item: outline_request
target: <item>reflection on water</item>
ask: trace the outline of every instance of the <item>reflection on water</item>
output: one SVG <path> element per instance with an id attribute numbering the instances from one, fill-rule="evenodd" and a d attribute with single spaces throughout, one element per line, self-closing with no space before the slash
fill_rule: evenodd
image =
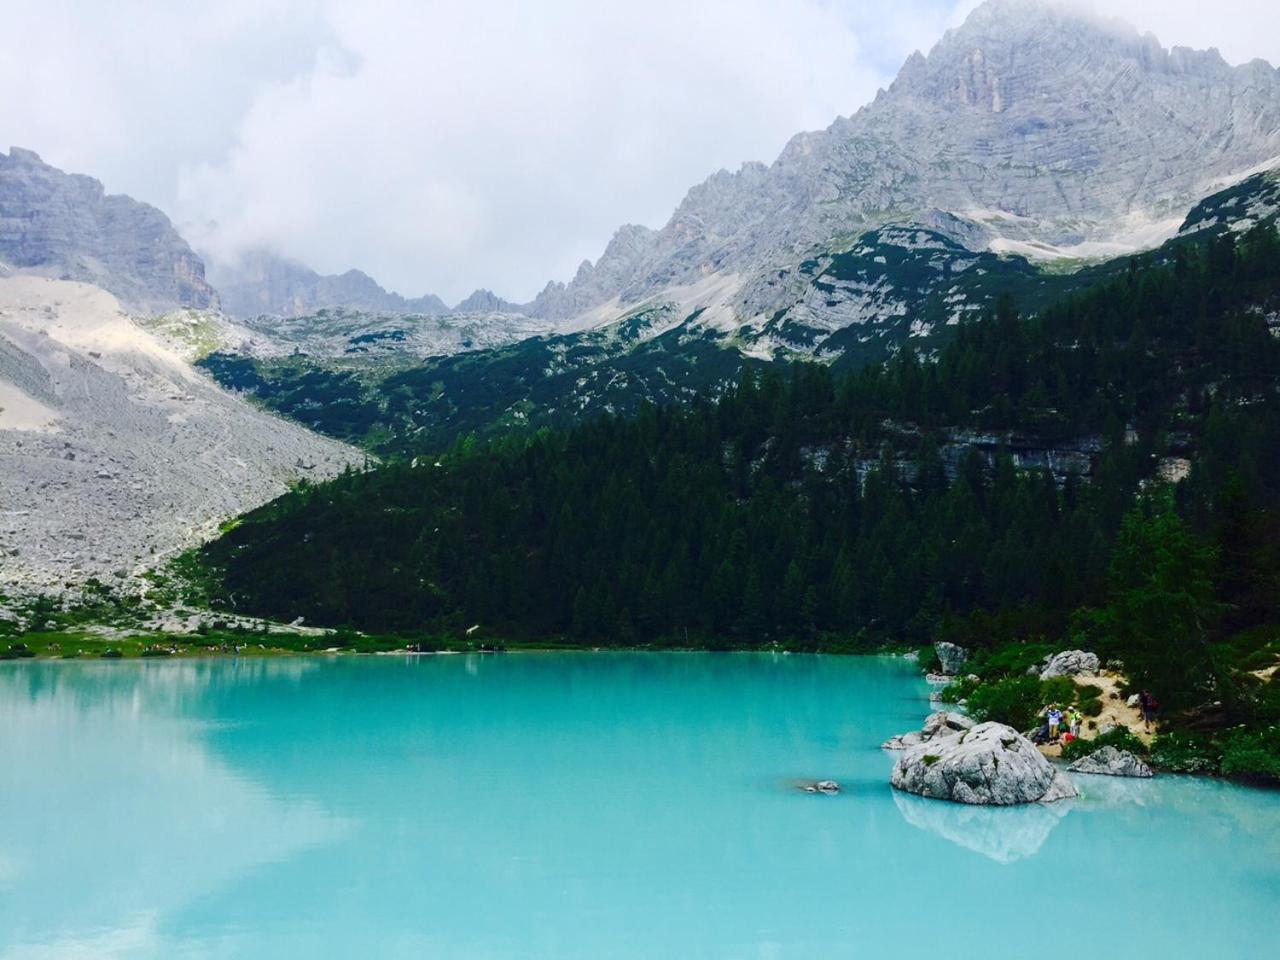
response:
<path id="1" fill-rule="evenodd" d="M 893 795 L 895 804 L 905 820 L 914 827 L 934 833 L 950 841 L 1000 863 L 1012 863 L 1035 855 L 1073 805 L 1073 801 L 1063 801 L 1050 804 L 1031 804 L 1014 807 L 996 807 L 972 805 L 926 798 L 894 790 Z"/>
<path id="2" fill-rule="evenodd" d="M 1088 892 L 1088 924 L 1046 924 L 1036 910 L 1003 910 L 997 922 L 1004 941 L 1052 953 L 1081 953 L 1096 947 L 1176 958 L 1271 955 L 1280 889 L 1280 794 L 1170 777 L 1137 783 L 1078 777 L 1084 795 L 1073 804 L 994 810 L 897 795 L 886 783 L 893 760 L 877 746 L 891 734 L 918 727 L 928 709 L 927 688 L 903 662 L 862 658 L 605 654 L 523 656 L 0 664 L 0 960 L 103 958 L 278 960 L 365 957 L 446 960 L 647 960 L 651 958 L 991 957 L 991 903 L 1024 904 L 1032 891 L 1065 887 Z M 956 879 L 930 907 L 930 924 L 912 924 L 902 913 L 931 875 Z M 800 777 L 831 777 L 845 785 L 839 797 L 816 797 L 778 786 Z"/>
<path id="3" fill-rule="evenodd" d="M 187 661 L 161 665 L 41 665 L 0 672 L 0 752 L 5 772 L 0 804 L 0 957 L 141 956 L 160 949 L 156 918 L 224 886 L 253 869 L 339 837 L 347 825 L 309 800 L 288 802 L 241 775 L 205 747 L 200 724 L 183 718 L 181 704 L 207 694 L 210 683 L 232 681 L 237 672 Z M 298 676 L 302 661 L 260 662 L 242 665 L 240 674 L 279 681 Z M 179 946 L 171 942 L 161 957 Z"/>

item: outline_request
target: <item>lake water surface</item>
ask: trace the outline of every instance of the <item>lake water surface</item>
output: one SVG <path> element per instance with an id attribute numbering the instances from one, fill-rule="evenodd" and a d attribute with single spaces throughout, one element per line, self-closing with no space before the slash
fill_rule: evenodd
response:
<path id="1" fill-rule="evenodd" d="M 615 653 L 370 658 L 0 664 L 0 960 L 19 958 L 564 958 L 1050 958 L 1106 955 L 1177 958 L 1276 957 L 1280 900 L 1280 793 L 1170 776 L 1146 782 L 1076 777 L 1085 796 L 1074 803 L 1006 810 L 978 809 L 898 795 L 886 784 L 893 757 L 877 749 L 888 735 L 917 727 L 928 711 L 927 688 L 901 659 Z M 831 777 L 845 788 L 836 798 L 801 793 L 794 781 Z"/>

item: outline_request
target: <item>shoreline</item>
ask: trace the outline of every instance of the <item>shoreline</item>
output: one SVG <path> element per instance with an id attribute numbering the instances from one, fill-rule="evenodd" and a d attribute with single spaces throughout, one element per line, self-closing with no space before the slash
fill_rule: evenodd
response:
<path id="1" fill-rule="evenodd" d="M 910 652 L 897 649 L 846 651 L 801 650 L 752 647 L 711 648 L 694 646 L 668 647 L 647 645 L 591 646 L 572 644 L 538 643 L 417 650 L 404 648 L 356 649 L 333 646 L 311 649 L 256 643 L 241 646 L 239 651 L 221 649 L 220 644 L 205 646 L 187 643 L 173 643 L 174 651 L 158 652 L 162 645 L 154 641 L 143 644 L 151 650 L 110 655 L 105 651 L 82 651 L 69 655 L 45 649 L 15 656 L 0 656 L 0 664 L 30 662 L 60 662 L 175 661 L 249 658 L 310 657 L 348 658 L 353 657 L 421 657 L 475 655 L 493 656 L 514 654 L 571 653 L 593 654 L 630 653 L 679 654 L 683 653 L 730 654 L 768 654 L 784 656 L 885 657 L 911 661 Z M 128 641 L 85 639 L 76 642 L 119 645 Z M 24 644 L 23 638 L 17 638 L 13 644 Z"/>

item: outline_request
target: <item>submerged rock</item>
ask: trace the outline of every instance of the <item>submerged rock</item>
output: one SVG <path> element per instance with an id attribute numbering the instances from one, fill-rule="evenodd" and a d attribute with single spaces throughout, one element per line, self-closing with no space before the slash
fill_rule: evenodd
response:
<path id="1" fill-rule="evenodd" d="M 840 787 L 839 783 L 833 780 L 822 780 L 814 782 L 805 782 L 800 784 L 800 789 L 808 793 L 821 793 L 827 795 L 834 795 L 840 793 Z"/>
<path id="2" fill-rule="evenodd" d="M 971 729 L 974 725 L 974 720 L 962 714 L 939 710 L 928 717 L 920 731 L 913 731 L 892 737 L 882 744 L 882 749 L 893 750 L 903 750 L 936 739 L 956 736 Z"/>
<path id="3" fill-rule="evenodd" d="M 1031 742 L 1012 728 L 996 722 L 986 722 L 958 735 L 929 741 L 910 748 L 897 761 L 891 775 L 891 785 L 898 789 L 928 797 L 972 804 L 1007 805 L 1053 801 L 1075 797 L 1077 793 L 1069 778 L 1050 764 Z"/>
<path id="4" fill-rule="evenodd" d="M 1096 654 L 1079 650 L 1070 650 L 1057 653 L 1045 658 L 1039 674 L 1041 681 L 1060 676 L 1096 675 L 1100 668 L 1100 660 Z"/>
<path id="5" fill-rule="evenodd" d="M 1142 760 L 1129 751 L 1121 750 L 1112 746 L 1105 746 L 1073 763 L 1067 768 L 1073 772 L 1091 774 L 1130 777 L 1148 778 L 1154 776 L 1151 768 Z"/>
<path id="6" fill-rule="evenodd" d="M 957 675 L 969 656 L 968 650 L 956 644 L 944 641 L 938 641 L 934 646 L 940 665 L 940 672 L 944 675 L 951 677 Z"/>

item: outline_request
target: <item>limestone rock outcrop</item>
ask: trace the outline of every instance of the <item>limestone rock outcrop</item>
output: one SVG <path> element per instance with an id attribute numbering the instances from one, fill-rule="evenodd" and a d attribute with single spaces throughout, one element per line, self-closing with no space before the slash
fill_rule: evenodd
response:
<path id="1" fill-rule="evenodd" d="M 975 725 L 972 719 L 962 714 L 945 711 L 938 711 L 931 714 L 926 720 L 921 730 L 893 736 L 882 744 L 882 749 L 893 750 L 903 750 L 931 741 L 957 736 L 971 729 Z"/>
<path id="2" fill-rule="evenodd" d="M 1012 728 L 996 722 L 981 723 L 963 734 L 921 744 L 907 750 L 896 762 L 891 775 L 891 786 L 907 792 L 961 803 L 1003 806 L 1028 803 L 1046 803 L 1074 797 L 1078 794 L 1069 778 L 1050 763 L 1030 741 Z"/>
<path id="3" fill-rule="evenodd" d="M 1061 676 L 1096 675 L 1100 669 L 1100 658 L 1094 653 L 1078 650 L 1068 650 L 1051 655 L 1043 661 L 1039 674 L 1040 679 L 1044 680 Z"/>
<path id="4" fill-rule="evenodd" d="M 968 650 L 956 644 L 945 641 L 938 641 L 934 646 L 940 665 L 940 672 L 946 676 L 957 676 L 969 657 Z"/>
<path id="5" fill-rule="evenodd" d="M 1073 772 L 1088 774 L 1128 777 L 1148 778 L 1154 776 L 1151 768 L 1142 760 L 1130 752 L 1111 746 L 1105 746 L 1072 763 L 1068 769 Z"/>

